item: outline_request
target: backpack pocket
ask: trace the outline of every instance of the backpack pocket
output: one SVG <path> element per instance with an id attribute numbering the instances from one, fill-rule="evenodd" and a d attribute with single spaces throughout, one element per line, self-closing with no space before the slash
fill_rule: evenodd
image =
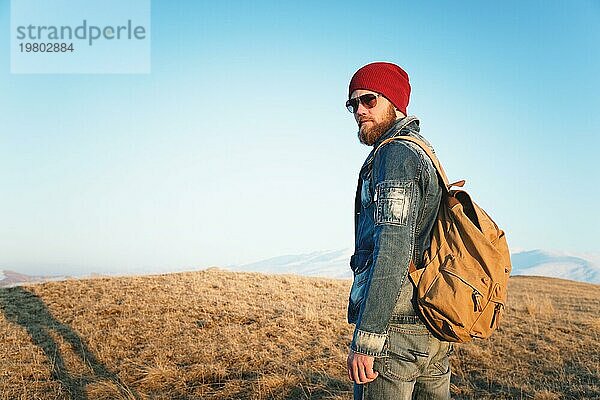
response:
<path id="1" fill-rule="evenodd" d="M 472 332 L 473 327 L 482 314 L 488 314 L 490 305 L 491 279 L 486 275 L 477 273 L 479 266 L 471 265 L 463 260 L 449 256 L 440 268 L 438 273 L 429 286 L 419 301 L 424 307 L 420 307 L 423 312 L 427 313 L 430 318 L 438 321 L 439 333 L 445 340 L 468 341 L 473 336 L 485 335 L 483 331 L 479 330 Z"/>

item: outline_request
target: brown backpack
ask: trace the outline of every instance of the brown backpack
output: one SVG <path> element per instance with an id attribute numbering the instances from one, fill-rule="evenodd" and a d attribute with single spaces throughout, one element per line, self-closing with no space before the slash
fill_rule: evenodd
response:
<path id="1" fill-rule="evenodd" d="M 488 338 L 496 328 L 505 308 L 508 280 L 511 269 L 510 255 L 504 232 L 500 229 L 483 209 L 478 206 L 464 190 L 449 190 L 453 186 L 463 187 L 465 180 L 449 184 L 445 173 L 436 156 L 425 143 L 411 136 L 397 136 L 385 140 L 381 145 L 393 140 L 406 140 L 414 143 L 423 149 L 432 161 L 444 185 L 440 207 L 432 230 L 431 247 L 424 253 L 423 268 L 416 269 L 412 261 L 409 269 L 410 277 L 417 290 L 417 305 L 425 321 L 433 333 L 443 340 L 454 342 L 467 342 L 474 338 Z"/>

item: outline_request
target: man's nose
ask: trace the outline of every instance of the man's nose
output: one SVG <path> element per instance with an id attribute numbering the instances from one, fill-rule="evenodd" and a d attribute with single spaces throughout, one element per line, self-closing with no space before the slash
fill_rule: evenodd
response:
<path id="1" fill-rule="evenodd" d="M 362 115 L 366 114 L 367 110 L 366 112 L 367 108 L 363 105 L 364 104 L 360 101 L 359 100 L 356 112 L 356 115 Z"/>

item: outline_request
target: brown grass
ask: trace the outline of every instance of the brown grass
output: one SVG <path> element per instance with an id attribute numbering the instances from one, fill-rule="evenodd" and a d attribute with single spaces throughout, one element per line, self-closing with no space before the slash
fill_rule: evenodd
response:
<path id="1" fill-rule="evenodd" d="M 56 282 L 0 290 L 0 399 L 351 399 L 351 386 L 343 369 L 352 328 L 345 323 L 345 308 L 350 281 L 299 277 L 286 275 L 270 276 L 253 273 L 235 273 L 212 269 L 207 271 L 144 277 L 109 278 Z M 508 314 L 499 331 L 491 339 L 458 346 L 452 361 L 453 366 L 452 391 L 455 399 L 600 399 L 600 295 L 599 286 L 547 278 L 518 277 L 511 279 Z"/>

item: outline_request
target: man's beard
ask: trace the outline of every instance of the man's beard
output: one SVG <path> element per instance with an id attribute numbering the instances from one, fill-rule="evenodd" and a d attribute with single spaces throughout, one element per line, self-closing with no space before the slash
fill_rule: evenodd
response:
<path id="1" fill-rule="evenodd" d="M 369 127 L 359 128 L 358 137 L 361 143 L 366 144 L 364 145 L 372 146 L 382 134 L 389 130 L 396 120 L 396 115 L 395 111 L 394 106 L 390 104 L 382 121 Z"/>

